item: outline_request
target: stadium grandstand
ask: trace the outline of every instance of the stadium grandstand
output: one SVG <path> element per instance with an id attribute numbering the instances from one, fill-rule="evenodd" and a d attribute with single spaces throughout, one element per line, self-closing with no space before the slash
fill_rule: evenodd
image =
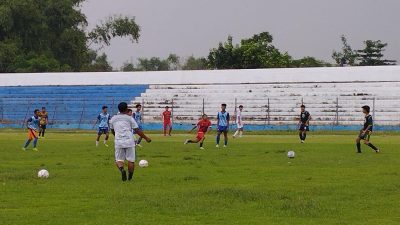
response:
<path id="1" fill-rule="evenodd" d="M 23 123 L 34 108 L 46 107 L 49 113 L 50 128 L 91 129 L 98 113 L 103 105 L 108 105 L 112 114 L 117 112 L 115 105 L 121 101 L 128 101 L 131 107 L 139 103 L 143 105 L 145 129 L 161 129 L 161 112 L 166 105 L 172 108 L 175 129 L 186 129 L 197 120 L 204 112 L 214 120 L 221 103 L 228 103 L 228 111 L 233 115 L 238 105 L 245 105 L 244 114 L 248 130 L 267 130 L 271 129 L 282 130 L 294 129 L 297 124 L 300 105 L 305 104 L 312 117 L 313 129 L 332 130 L 351 130 L 358 129 L 363 120 L 360 107 L 366 104 L 371 106 L 377 129 L 400 130 L 400 66 L 387 66 L 383 67 L 362 67 L 248 70 L 196 71 L 104 73 L 0 74 L 0 115 L 1 127 L 23 127 Z"/>

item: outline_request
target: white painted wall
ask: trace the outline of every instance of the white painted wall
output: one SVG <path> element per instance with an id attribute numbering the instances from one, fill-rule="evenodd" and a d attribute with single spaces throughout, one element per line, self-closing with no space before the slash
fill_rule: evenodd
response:
<path id="1" fill-rule="evenodd" d="M 28 86 L 51 85 L 123 85 L 146 84 L 225 84 L 252 83 L 274 83 L 297 82 L 343 82 L 386 81 L 400 82 L 400 66 L 383 66 L 379 67 L 343 67 L 321 68 L 304 68 L 282 69 L 235 70 L 188 71 L 150 72 L 121 72 L 99 73 L 46 73 L 24 74 L 0 74 L 0 86 Z"/>

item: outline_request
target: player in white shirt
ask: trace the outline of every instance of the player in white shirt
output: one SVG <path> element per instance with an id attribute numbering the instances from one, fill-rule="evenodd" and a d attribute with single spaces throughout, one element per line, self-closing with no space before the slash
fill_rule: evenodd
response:
<path id="1" fill-rule="evenodd" d="M 242 137 L 243 133 L 244 124 L 243 121 L 242 113 L 243 109 L 243 105 L 241 105 L 239 106 L 239 110 L 236 114 L 236 121 L 237 129 L 233 136 L 233 138 L 236 138 L 239 133 L 239 137 Z"/>
<path id="2" fill-rule="evenodd" d="M 115 137 L 115 158 L 116 164 L 121 173 L 122 181 L 132 180 L 134 171 L 135 161 L 136 156 L 135 153 L 135 143 L 133 135 L 132 130 L 137 134 L 148 142 L 151 142 L 151 139 L 144 134 L 139 128 L 136 122 L 133 117 L 128 115 L 128 106 L 126 102 L 122 102 L 118 104 L 119 113 L 111 118 L 110 123 L 111 132 Z M 129 171 L 128 179 L 126 172 L 124 168 L 125 160 L 128 161 L 128 173 Z"/>

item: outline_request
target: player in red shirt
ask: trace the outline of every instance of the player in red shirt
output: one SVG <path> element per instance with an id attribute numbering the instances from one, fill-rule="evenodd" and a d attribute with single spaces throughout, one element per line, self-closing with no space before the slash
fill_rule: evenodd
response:
<path id="1" fill-rule="evenodd" d="M 195 140 L 191 140 L 187 139 L 184 143 L 184 144 L 193 143 L 199 143 L 200 141 L 200 149 L 204 150 L 203 145 L 203 143 L 205 139 L 205 135 L 210 127 L 211 127 L 211 123 L 206 114 L 205 113 L 202 117 L 202 119 L 188 132 L 190 133 L 197 128 L 198 128 L 198 132 Z"/>
<path id="2" fill-rule="evenodd" d="M 162 114 L 163 124 L 164 136 L 166 136 L 167 130 L 168 128 L 168 135 L 171 136 L 172 127 L 172 123 L 171 120 L 172 114 L 170 110 L 169 112 L 169 107 L 167 106 L 166 105 L 165 110 Z"/>

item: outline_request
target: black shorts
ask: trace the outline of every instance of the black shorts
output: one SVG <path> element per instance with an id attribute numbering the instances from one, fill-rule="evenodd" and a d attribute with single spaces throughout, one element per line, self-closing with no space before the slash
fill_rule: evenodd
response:
<path id="1" fill-rule="evenodd" d="M 301 124 L 299 127 L 299 131 L 309 131 L 309 126 L 305 124 Z"/>
<path id="2" fill-rule="evenodd" d="M 372 132 L 368 131 L 363 134 L 362 132 L 360 132 L 359 137 L 360 139 L 368 141 L 370 140 L 370 135 L 371 137 Z"/>
<path id="3" fill-rule="evenodd" d="M 40 128 L 44 130 L 48 127 L 45 127 L 48 125 L 40 125 Z"/>

